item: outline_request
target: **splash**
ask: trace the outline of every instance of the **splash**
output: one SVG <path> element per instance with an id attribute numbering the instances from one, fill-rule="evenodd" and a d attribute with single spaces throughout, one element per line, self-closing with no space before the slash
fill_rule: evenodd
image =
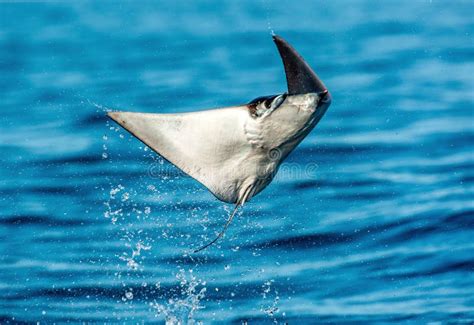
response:
<path id="1" fill-rule="evenodd" d="M 200 304 L 201 300 L 205 297 L 206 287 L 205 288 L 206 282 L 199 279 L 194 275 L 192 269 L 187 272 L 181 268 L 176 275 L 176 278 L 179 282 L 179 294 L 169 299 L 167 303 L 163 304 L 156 302 L 150 303 L 150 305 L 155 311 L 157 317 L 164 317 L 167 324 L 171 325 L 186 324 L 202 324 L 202 322 L 194 320 L 194 313 L 198 310 L 203 308 Z"/>
<path id="2" fill-rule="evenodd" d="M 102 112 L 108 112 L 112 110 L 112 109 L 105 106 L 92 101 L 90 99 L 86 98 L 84 99 L 88 102 L 87 103 L 95 107 L 97 110 L 98 111 L 100 110 Z"/>
<path id="3" fill-rule="evenodd" d="M 118 297 L 118 302 L 130 306 L 135 305 L 141 301 L 140 290 L 129 284 L 137 280 L 142 281 L 142 287 L 148 286 L 147 273 L 144 272 L 147 265 L 144 261 L 151 253 L 156 238 L 149 235 L 149 231 L 140 227 L 135 227 L 136 221 L 150 217 L 152 213 L 152 207 L 142 204 L 142 200 L 137 199 L 140 195 L 152 193 L 155 198 L 160 196 L 159 190 L 152 184 L 140 184 L 136 190 L 123 183 L 118 185 L 111 179 L 107 179 L 111 185 L 109 189 L 103 189 L 105 198 L 104 202 L 105 208 L 104 217 L 111 220 L 112 224 L 116 226 L 119 233 L 119 239 L 123 244 L 123 252 L 118 253 L 117 257 L 120 262 L 114 275 L 123 288 L 122 294 Z M 203 324 L 194 319 L 197 311 L 202 308 L 201 303 L 206 291 L 205 282 L 195 276 L 192 269 L 186 271 L 180 268 L 176 274 L 177 284 L 175 293 L 170 297 L 166 294 L 167 299 L 162 296 L 146 297 L 145 303 L 156 317 L 165 320 L 167 324 Z M 173 223 L 167 222 L 162 230 L 161 239 L 173 238 Z M 109 159 L 108 163 L 112 162 L 113 155 L 107 152 L 107 142 L 111 139 L 105 134 L 102 139 L 104 143 L 102 149 Z M 154 157 L 147 147 L 141 146 L 137 147 L 147 155 Z M 159 290 L 161 285 L 159 281 L 155 286 Z M 158 163 L 163 165 L 163 160 L 159 159 Z M 200 209 L 196 209 L 193 213 L 198 213 Z M 160 175 L 160 180 L 167 176 Z"/>
<path id="4" fill-rule="evenodd" d="M 266 16 L 267 28 L 270 33 L 271 36 L 275 36 L 276 35 L 273 28 L 272 27 L 270 20 L 270 14 L 269 16 L 270 8 L 270 3 L 269 5 L 268 1 L 263 1 L 263 3 L 265 11 Z"/>
<path id="5" fill-rule="evenodd" d="M 141 256 L 141 254 L 142 250 L 146 251 L 151 249 L 153 247 L 150 245 L 146 244 L 141 241 L 139 241 L 134 245 L 136 246 L 132 246 L 129 242 L 124 246 L 132 248 L 132 252 L 131 255 L 125 252 L 123 254 L 120 258 L 121 260 L 126 262 L 128 267 L 133 270 L 137 270 L 139 268 L 139 264 L 136 259 L 137 257 Z"/>
<path id="6" fill-rule="evenodd" d="M 123 215 L 123 208 L 121 207 L 115 207 L 115 203 L 116 197 L 117 194 L 125 189 L 124 186 L 123 186 L 119 184 L 118 186 L 112 188 L 109 192 L 109 196 L 108 200 L 104 202 L 105 208 L 106 206 L 106 210 L 104 213 L 104 217 L 108 219 L 110 219 L 113 224 L 116 224 L 119 218 L 124 216 Z"/>
<path id="7" fill-rule="evenodd" d="M 271 290 L 274 283 L 274 280 L 267 280 L 262 286 L 262 297 L 264 301 L 269 300 L 271 300 L 270 296 L 274 296 L 271 303 L 271 304 L 262 305 L 260 309 L 260 311 L 267 315 L 268 317 L 272 318 L 274 323 L 278 323 L 276 316 L 280 311 L 279 307 L 278 306 L 280 298 L 279 299 L 278 291 L 275 289 Z M 273 295 L 272 293 L 273 290 Z"/>
<path id="8" fill-rule="evenodd" d="M 108 138 L 107 135 L 105 135 L 101 138 L 105 141 L 104 142 L 102 146 L 103 150 L 102 157 L 103 159 L 107 159 L 108 158 L 108 154 L 107 152 L 108 148 L 105 142 L 109 139 Z"/>

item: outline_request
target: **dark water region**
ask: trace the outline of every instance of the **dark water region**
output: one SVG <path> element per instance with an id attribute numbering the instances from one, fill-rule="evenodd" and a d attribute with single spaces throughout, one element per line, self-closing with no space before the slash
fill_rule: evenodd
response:
<path id="1" fill-rule="evenodd" d="M 165 322 L 256 324 L 369 323 L 474 323 L 474 119 L 474 6 L 472 1 L 419 1 L 302 1 L 287 3 L 270 1 L 174 2 L 0 2 L 0 162 L 0 323 L 35 322 Z M 107 109 L 170 113 L 241 104 L 259 96 L 284 92 L 286 85 L 282 64 L 270 36 L 272 30 L 286 38 L 308 61 L 330 89 L 334 100 L 323 120 L 287 159 L 273 183 L 243 209 L 219 243 L 199 254 L 190 256 L 189 251 L 209 241 L 221 227 L 232 207 L 217 201 L 206 189 L 157 156 L 104 116 Z"/>

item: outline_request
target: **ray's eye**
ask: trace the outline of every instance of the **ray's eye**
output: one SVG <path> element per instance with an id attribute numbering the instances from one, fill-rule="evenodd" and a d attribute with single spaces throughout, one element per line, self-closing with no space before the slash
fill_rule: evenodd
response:
<path id="1" fill-rule="evenodd" d="M 271 108 L 272 103 L 274 99 L 274 97 L 271 98 L 267 99 L 266 98 L 263 102 L 263 104 L 267 109 Z"/>
<path id="2" fill-rule="evenodd" d="M 272 100 L 278 95 L 272 95 L 268 96 L 264 96 L 258 97 L 254 99 L 247 104 L 249 106 L 257 106 L 262 103 L 268 108 L 270 107 Z"/>
<path id="3" fill-rule="evenodd" d="M 267 114 L 277 108 L 283 102 L 287 95 L 285 92 L 284 94 L 278 95 L 265 96 L 259 97 L 249 102 L 247 105 L 252 116 L 257 117 Z"/>

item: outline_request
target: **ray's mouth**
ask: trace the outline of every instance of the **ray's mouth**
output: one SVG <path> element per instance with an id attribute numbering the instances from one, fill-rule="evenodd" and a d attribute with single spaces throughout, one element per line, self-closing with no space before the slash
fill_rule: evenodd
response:
<path id="1" fill-rule="evenodd" d="M 327 103 L 331 101 L 331 97 L 328 90 L 326 89 L 323 91 L 318 93 L 319 99 L 318 106 L 319 106 L 324 103 Z"/>

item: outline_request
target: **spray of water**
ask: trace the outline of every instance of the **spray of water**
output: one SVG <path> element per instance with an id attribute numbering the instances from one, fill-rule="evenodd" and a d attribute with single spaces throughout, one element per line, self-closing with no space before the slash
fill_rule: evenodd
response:
<path id="1" fill-rule="evenodd" d="M 276 35 L 272 26 L 270 19 L 270 11 L 271 7 L 269 1 L 265 0 L 262 1 L 265 10 L 266 18 L 267 28 L 271 36 L 275 36 Z"/>
<path id="2" fill-rule="evenodd" d="M 167 324 L 190 324 L 202 324 L 202 323 L 194 319 L 194 315 L 197 310 L 203 308 L 200 304 L 201 300 L 205 297 L 206 289 L 206 282 L 199 279 L 193 275 L 193 271 L 192 269 L 187 272 L 183 269 L 180 269 L 176 275 L 176 278 L 179 282 L 179 293 L 170 299 L 165 303 L 153 302 L 149 304 L 155 312 L 157 317 L 164 316 Z"/>

